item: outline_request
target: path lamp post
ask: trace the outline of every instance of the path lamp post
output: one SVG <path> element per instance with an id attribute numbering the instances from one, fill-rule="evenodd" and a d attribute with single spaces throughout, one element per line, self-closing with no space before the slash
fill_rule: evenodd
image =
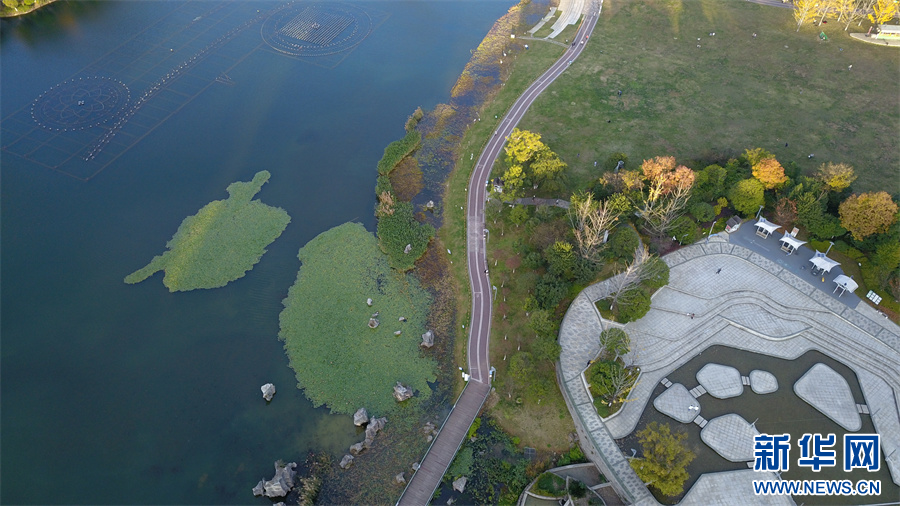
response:
<path id="1" fill-rule="evenodd" d="M 706 242 L 708 244 L 710 236 L 711 236 L 713 227 L 714 227 L 715 223 L 715 221 L 711 224 L 709 232 L 707 237 Z"/>
<path id="2" fill-rule="evenodd" d="M 834 244 L 832 241 L 829 241 L 830 244 L 828 248 L 825 253 L 825 255 L 827 255 L 831 248 Z"/>
<path id="3" fill-rule="evenodd" d="M 759 209 L 756 215 L 756 219 L 759 219 L 759 217 L 764 206 L 760 204 Z"/>

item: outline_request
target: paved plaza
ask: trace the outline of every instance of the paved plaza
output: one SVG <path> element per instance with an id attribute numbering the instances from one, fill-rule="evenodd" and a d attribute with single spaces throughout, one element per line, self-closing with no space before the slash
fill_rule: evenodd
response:
<path id="1" fill-rule="evenodd" d="M 709 420 L 708 424 L 701 430 L 701 439 L 722 457 L 733 462 L 742 462 L 753 461 L 753 437 L 760 433 L 741 416 L 731 413 Z"/>
<path id="2" fill-rule="evenodd" d="M 615 441 L 632 433 L 659 383 L 670 386 L 660 398 L 681 385 L 668 383 L 666 376 L 714 344 L 791 360 L 815 349 L 844 363 L 857 375 L 864 399 L 850 398 L 855 416 L 870 416 L 876 431 L 881 435 L 882 450 L 894 482 L 900 484 L 900 328 L 851 293 L 840 297 L 830 292 L 833 287 L 800 268 L 814 253 L 804 246 L 786 261 L 780 252 L 765 253 L 764 242 L 749 248 L 731 242 L 726 233 L 709 241 L 683 248 L 664 257 L 671 270 L 669 284 L 654 294 L 650 311 L 643 319 L 623 326 L 632 340 L 632 350 L 624 360 L 641 368 L 640 378 L 620 411 L 605 420 L 598 417 L 582 376 L 586 364 L 600 353 L 597 335 L 611 324 L 603 320 L 593 303 L 609 295 L 609 281 L 590 285 L 575 298 L 562 323 L 559 340 L 562 350 L 557 376 L 587 456 L 601 469 L 624 499 L 634 504 L 658 504 L 630 466 Z M 737 498 L 744 504 L 792 504 L 791 497 L 756 497 L 750 483 L 754 479 L 780 479 L 766 473 L 744 470 L 701 475 L 681 504 L 734 504 Z M 734 389 L 748 385 L 757 393 L 774 392 L 780 385 L 768 371 L 737 372 L 737 384 L 732 371 L 729 381 L 704 376 L 698 389 L 709 387 Z M 723 425 L 711 433 L 736 454 L 751 425 Z M 654 402 L 655 408 L 680 421 L 688 418 L 689 397 L 672 393 L 661 403 Z M 824 394 L 832 400 L 839 387 L 814 375 L 808 385 L 802 385 L 809 400 Z M 695 406 L 701 407 L 703 393 L 696 389 L 688 392 Z M 847 416 L 848 408 L 843 408 L 838 416 Z M 700 410 L 692 410 L 692 421 Z"/>
<path id="3" fill-rule="evenodd" d="M 661 394 L 654 400 L 653 404 L 656 409 L 662 413 L 682 423 L 689 423 L 695 419 L 700 413 L 700 405 L 684 385 L 677 383 L 671 385 L 666 391 Z"/>
<path id="4" fill-rule="evenodd" d="M 733 367 L 711 363 L 704 366 L 696 375 L 697 381 L 702 385 L 709 395 L 721 399 L 725 399 L 740 396 L 743 392 L 743 386 L 740 372 Z"/>
<path id="5" fill-rule="evenodd" d="M 848 431 L 858 431 L 862 424 L 849 384 L 841 375 L 826 365 L 820 363 L 815 365 L 795 383 L 794 390 L 797 396 L 821 412 Z"/>

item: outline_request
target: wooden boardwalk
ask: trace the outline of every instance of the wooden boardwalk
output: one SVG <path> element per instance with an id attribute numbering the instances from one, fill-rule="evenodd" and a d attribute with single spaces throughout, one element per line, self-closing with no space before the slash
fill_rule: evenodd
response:
<path id="1" fill-rule="evenodd" d="M 424 460 L 411 479 L 406 489 L 398 502 L 400 506 L 411 505 L 417 506 L 429 504 L 436 489 L 462 443 L 470 427 L 481 408 L 490 390 L 490 384 L 473 381 L 468 382 L 463 392 L 428 451 Z"/>

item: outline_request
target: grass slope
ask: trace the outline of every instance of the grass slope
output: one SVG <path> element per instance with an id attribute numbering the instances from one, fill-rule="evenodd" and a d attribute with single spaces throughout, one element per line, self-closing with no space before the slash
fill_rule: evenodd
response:
<path id="1" fill-rule="evenodd" d="M 235 182 L 227 187 L 228 199 L 214 201 L 201 208 L 197 214 L 185 218 L 172 238 L 167 244 L 168 251 L 153 258 L 148 265 L 127 276 L 124 281 L 130 284 L 139 283 L 160 270 L 165 270 L 164 284 L 171 292 L 224 286 L 229 282 L 242 277 L 257 263 L 266 251 L 266 247 L 279 237 L 290 221 L 290 216 L 282 209 L 269 206 L 252 199 L 271 176 L 267 170 L 256 174 L 251 182 Z"/>
<path id="2" fill-rule="evenodd" d="M 808 24 L 798 32 L 790 10 L 734 0 L 646 0 L 605 5 L 597 26 L 582 56 L 537 99 L 519 127 L 539 132 L 569 165 L 575 185 L 600 175 L 593 161 L 603 162 L 612 152 L 623 151 L 635 162 L 659 155 L 673 155 L 681 161 L 714 159 L 736 155 L 749 147 L 764 147 L 786 162 L 795 160 L 807 173 L 826 161 L 845 162 L 855 166 L 860 177 L 854 187 L 861 191 L 880 189 L 882 180 L 896 181 L 896 170 L 900 163 L 900 120 L 898 67 L 900 52 L 852 40 L 837 22 L 817 27 Z M 830 40 L 819 42 L 819 31 L 824 29 Z M 849 31 L 866 31 L 866 22 L 859 28 L 854 24 Z"/>
<path id="3" fill-rule="evenodd" d="M 392 395 L 394 385 L 399 381 L 415 390 L 417 396 L 403 404 L 415 404 L 429 397 L 432 391 L 426 382 L 435 381 L 435 363 L 430 359 L 422 358 L 419 349 L 430 296 L 413 277 L 392 271 L 374 236 L 360 224 L 347 223 L 320 234 L 300 249 L 298 256 L 302 264 L 295 282 L 283 303 L 279 334 L 300 387 L 316 407 L 325 404 L 335 413 L 351 413 L 362 407 L 379 416 L 394 410 L 398 406 Z M 375 330 L 366 327 L 370 317 L 377 310 L 381 324 Z M 372 308 L 366 305 L 367 297 L 375 300 Z M 402 323 L 397 320 L 402 316 L 409 320 Z M 392 334 L 398 330 L 403 331 L 399 337 Z"/>

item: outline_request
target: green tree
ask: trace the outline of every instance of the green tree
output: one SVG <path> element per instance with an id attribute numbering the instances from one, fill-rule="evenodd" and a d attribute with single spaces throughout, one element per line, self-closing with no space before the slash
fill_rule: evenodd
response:
<path id="1" fill-rule="evenodd" d="M 739 181 L 729 192 L 729 199 L 736 210 L 740 212 L 746 217 L 753 216 L 764 203 L 764 186 L 760 181 L 754 178 L 750 178 Z"/>
<path id="2" fill-rule="evenodd" d="M 612 327 L 601 331 L 599 338 L 602 354 L 607 358 L 611 358 L 614 362 L 620 356 L 626 354 L 630 349 L 630 339 L 626 332 L 620 328 L 616 327 Z"/>
<path id="3" fill-rule="evenodd" d="M 675 240 L 682 244 L 691 244 L 697 241 L 699 233 L 699 229 L 694 220 L 687 216 L 681 216 L 672 223 L 670 232 Z M 710 205 L 710 212 L 712 209 Z"/>
<path id="4" fill-rule="evenodd" d="M 872 234 L 885 232 L 896 219 L 898 207 L 893 201 L 888 193 L 884 191 L 852 195 L 840 204 L 839 210 L 841 225 L 849 231 L 856 240 L 860 240 Z"/>
<path id="5" fill-rule="evenodd" d="M 648 291 L 653 292 L 659 288 L 668 284 L 670 271 L 669 267 L 661 258 L 654 256 L 647 260 L 646 270 L 642 284 Z"/>
<path id="6" fill-rule="evenodd" d="M 671 497 L 676 496 L 683 492 L 685 483 L 689 477 L 687 467 L 697 456 L 684 444 L 687 434 L 681 431 L 673 433 L 669 425 L 650 421 L 645 428 L 637 433 L 638 439 L 642 449 L 643 457 L 632 459 L 630 463 L 640 479 L 665 495 Z"/>
<path id="7" fill-rule="evenodd" d="M 535 298 L 540 308 L 547 310 L 553 310 L 567 294 L 569 290 L 569 284 L 562 278 L 553 274 L 549 273 L 543 276 L 538 282 L 535 288 Z"/>
<path id="8" fill-rule="evenodd" d="M 557 240 L 554 244 L 550 245 L 545 251 L 545 257 L 548 263 L 550 273 L 571 280 L 574 276 L 574 270 L 576 263 L 576 258 L 573 245 L 567 242 Z"/>
<path id="9" fill-rule="evenodd" d="M 706 202 L 697 202 L 689 207 L 689 213 L 701 223 L 712 221 L 716 216 L 713 206 Z"/>
<path id="10" fill-rule="evenodd" d="M 639 236 L 632 226 L 625 224 L 617 227 L 609 237 L 606 255 L 610 258 L 622 261 L 630 260 L 639 243 Z"/>
<path id="11" fill-rule="evenodd" d="M 560 159 L 559 156 L 548 148 L 545 148 L 537 153 L 534 160 L 530 166 L 532 177 L 535 184 L 542 185 L 548 182 L 557 182 L 568 165 Z"/>
<path id="12" fill-rule="evenodd" d="M 618 305 L 618 316 L 619 322 L 624 323 L 635 321 L 646 315 L 650 308 L 651 304 L 651 300 L 650 295 L 644 287 L 637 287 L 629 290 L 621 296 Z"/>
<path id="13" fill-rule="evenodd" d="M 523 224 L 529 219 L 530 215 L 529 211 L 527 206 L 517 205 L 510 210 L 509 217 L 510 222 L 518 227 Z"/>
<path id="14" fill-rule="evenodd" d="M 703 201 L 711 201 L 725 194 L 725 182 L 727 174 L 726 170 L 718 165 L 714 164 L 706 167 L 702 170 L 695 173 L 695 186 L 694 190 L 697 198 Z"/>

